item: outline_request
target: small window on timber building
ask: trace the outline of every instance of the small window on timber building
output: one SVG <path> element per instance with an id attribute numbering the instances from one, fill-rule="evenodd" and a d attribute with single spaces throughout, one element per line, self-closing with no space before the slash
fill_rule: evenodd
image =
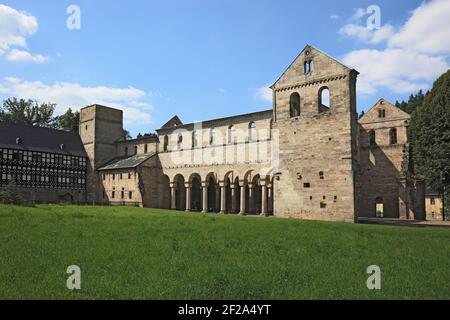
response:
<path id="1" fill-rule="evenodd" d="M 390 144 L 393 145 L 397 144 L 397 130 L 396 128 L 392 128 L 389 133 L 390 135 Z"/>

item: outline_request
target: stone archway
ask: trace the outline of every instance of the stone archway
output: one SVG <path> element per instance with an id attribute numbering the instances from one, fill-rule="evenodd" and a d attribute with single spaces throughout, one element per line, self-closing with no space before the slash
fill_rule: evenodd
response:
<path id="1" fill-rule="evenodd" d="M 226 178 L 228 179 L 224 182 L 226 183 L 225 190 L 225 212 L 231 212 L 232 210 L 232 197 L 231 182 L 229 178 Z"/>
<path id="2" fill-rule="evenodd" d="M 159 191 L 160 197 L 158 197 L 158 202 L 159 208 L 168 209 L 170 208 L 170 180 L 168 176 L 164 174 L 161 178 L 159 186 Z"/>
<path id="3" fill-rule="evenodd" d="M 193 211 L 202 211 L 202 184 L 200 176 L 197 174 L 192 174 L 190 178 L 190 186 L 191 208 L 189 208 Z"/>
<path id="4" fill-rule="evenodd" d="M 213 174 L 209 174 L 206 179 L 208 191 L 208 199 L 207 204 L 208 202 L 208 211 L 211 212 L 216 212 L 221 208 L 217 208 L 217 202 L 216 200 L 217 194 L 215 193 L 220 192 L 217 186 L 216 180 Z"/>
<path id="5" fill-rule="evenodd" d="M 175 200 L 174 202 L 175 208 L 172 209 L 181 210 L 185 210 L 186 200 L 185 201 L 186 197 L 185 178 L 180 174 L 179 174 L 174 177 L 173 185 L 174 187 L 174 192 Z"/>

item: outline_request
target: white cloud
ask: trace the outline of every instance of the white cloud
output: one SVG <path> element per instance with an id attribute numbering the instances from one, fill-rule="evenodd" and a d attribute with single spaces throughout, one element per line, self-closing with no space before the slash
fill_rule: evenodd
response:
<path id="1" fill-rule="evenodd" d="M 360 73 L 358 80 L 358 88 L 359 92 L 369 94 L 375 93 L 378 88 L 386 88 L 397 93 L 405 93 L 417 91 L 419 89 L 427 88 L 431 82 L 449 68 L 444 57 L 434 57 L 401 49 L 389 49 L 384 50 L 380 50 L 366 49 L 353 51 L 343 57 L 343 62 L 357 69 Z"/>
<path id="2" fill-rule="evenodd" d="M 354 8 L 354 13 L 351 18 L 351 20 L 358 20 L 360 19 L 367 14 L 366 11 L 366 9 L 362 8 L 356 8 L 355 10 Z"/>
<path id="3" fill-rule="evenodd" d="M 222 94 L 227 92 L 227 90 L 223 88 L 219 88 L 218 91 L 219 93 L 223 93 Z"/>
<path id="4" fill-rule="evenodd" d="M 450 54 L 450 1 L 446 0 L 436 0 L 424 3 L 414 10 L 411 16 L 398 33 L 397 33 L 389 39 L 389 46 L 402 48 L 424 53 L 433 54 Z"/>
<path id="5" fill-rule="evenodd" d="M 338 20 L 340 18 L 339 15 L 335 14 L 331 14 L 333 15 L 330 15 L 330 19 L 334 20 Z"/>
<path id="6" fill-rule="evenodd" d="M 27 37 L 35 33 L 38 29 L 38 23 L 36 18 L 27 12 L 20 12 L 15 9 L 0 3 L 0 56 L 11 50 L 7 56 L 8 60 L 13 61 L 30 61 L 38 63 L 46 62 L 47 58 L 41 55 L 33 55 L 27 51 L 23 51 L 12 49 L 14 47 L 27 48 Z"/>
<path id="7" fill-rule="evenodd" d="M 390 38 L 394 33 L 394 29 L 391 25 L 387 24 L 383 26 L 378 29 L 370 30 L 365 26 L 351 23 L 342 27 L 339 31 L 340 34 L 346 36 L 350 37 L 354 37 L 369 43 L 376 44 L 386 40 Z"/>
<path id="8" fill-rule="evenodd" d="M 385 43 L 385 48 L 376 50 L 372 49 L 365 49 L 353 51 L 344 56 L 343 61 L 361 72 L 358 81 L 358 91 L 367 94 L 374 94 L 381 88 L 397 93 L 411 93 L 423 89 L 429 88 L 434 80 L 449 68 L 446 54 L 450 54 L 450 18 L 450 1 L 444 0 L 433 0 L 422 4 L 412 12 L 410 18 L 396 31 L 391 25 L 386 24 L 379 29 L 371 31 L 361 24 L 350 23 L 342 27 L 338 32 L 342 35 L 359 39 L 367 43 L 374 44 Z M 351 18 L 353 19 L 357 16 L 362 16 L 362 10 L 358 10 Z"/>
<path id="9" fill-rule="evenodd" d="M 124 112 L 125 123 L 132 124 L 147 124 L 151 122 L 150 112 L 152 108 L 151 103 L 147 101 L 148 95 L 146 92 L 132 87 L 122 88 L 115 88 L 103 86 L 85 87 L 77 83 L 59 82 L 52 84 L 47 84 L 40 81 L 27 81 L 19 78 L 7 77 L 0 82 L 0 92 L 4 95 L 15 96 L 20 98 L 31 99 L 43 102 L 51 102 L 57 104 L 56 114 L 61 114 L 69 107 L 77 109 L 96 103 L 118 108 L 122 109 Z"/>
<path id="10" fill-rule="evenodd" d="M 268 85 L 261 87 L 256 90 L 255 97 L 261 100 L 268 102 L 272 102 L 272 89 L 270 89 L 269 85 Z"/>
<path id="11" fill-rule="evenodd" d="M 47 61 L 48 59 L 49 58 L 39 54 L 35 55 L 33 55 L 27 51 L 20 50 L 16 49 L 13 49 L 7 54 L 6 59 L 9 61 L 30 62 L 39 63 L 43 63 Z"/>

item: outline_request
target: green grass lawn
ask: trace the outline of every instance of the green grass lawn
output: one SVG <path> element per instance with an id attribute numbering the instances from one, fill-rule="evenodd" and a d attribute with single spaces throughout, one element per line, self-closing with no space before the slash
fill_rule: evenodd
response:
<path id="1" fill-rule="evenodd" d="M 265 218 L 189 213 L 177 213 L 163 210 L 117 207 L 59 206 L 17 207 L 13 206 L 0 206 L 0 299 L 342 299 L 450 299 L 450 228 L 415 228 L 292 220 L 288 219 Z M 367 275 L 366 268 L 370 265 L 379 265 L 382 273 L 382 290 L 368 290 L 366 286 Z M 70 264 L 81 266 L 81 291 L 71 291 L 66 288 L 67 268 Z"/>

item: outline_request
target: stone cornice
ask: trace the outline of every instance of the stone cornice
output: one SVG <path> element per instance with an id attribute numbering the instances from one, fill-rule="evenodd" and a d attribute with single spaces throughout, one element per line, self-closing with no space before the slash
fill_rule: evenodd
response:
<path id="1" fill-rule="evenodd" d="M 304 82 L 280 87 L 275 89 L 276 92 L 281 92 L 285 91 L 292 90 L 309 86 L 317 85 L 318 84 L 322 84 L 334 81 L 345 79 L 348 75 L 339 75 L 331 77 L 326 77 L 309 81 Z"/>

